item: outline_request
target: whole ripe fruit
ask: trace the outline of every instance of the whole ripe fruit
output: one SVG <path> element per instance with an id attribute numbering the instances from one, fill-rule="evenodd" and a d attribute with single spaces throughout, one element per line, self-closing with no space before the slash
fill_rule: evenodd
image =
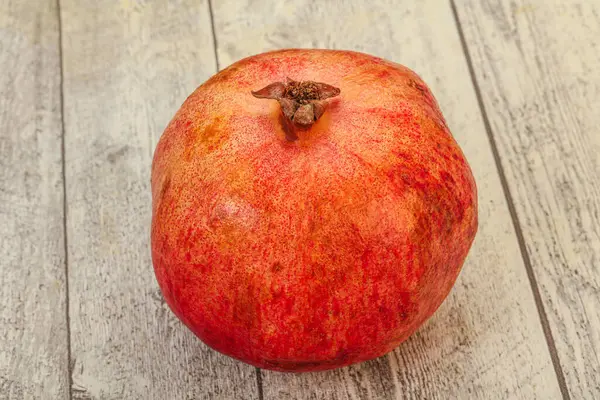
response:
<path id="1" fill-rule="evenodd" d="M 309 371 L 329 369 L 375 358 L 393 350 L 431 316 L 447 296 L 458 275 L 477 230 L 476 182 L 427 85 L 413 72 L 403 66 L 358 52 L 313 50 L 284 50 L 257 55 L 237 62 L 209 79 L 186 100 L 163 134 L 155 152 L 152 169 L 153 216 L 151 238 L 155 274 L 167 302 L 176 315 L 209 346 L 225 354 L 262 368 L 287 371 Z"/>

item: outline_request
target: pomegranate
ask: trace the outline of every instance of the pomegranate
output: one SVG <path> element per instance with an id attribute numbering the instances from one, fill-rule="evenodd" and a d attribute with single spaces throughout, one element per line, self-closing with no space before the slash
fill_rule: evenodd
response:
<path id="1" fill-rule="evenodd" d="M 217 73 L 189 96 L 166 129 L 157 145 L 152 166 L 153 220 L 151 234 L 153 264 L 158 283 L 170 308 L 200 339 L 215 350 L 261 368 L 285 371 L 312 371 L 330 369 L 379 357 L 394 349 L 431 316 L 447 296 L 457 277 L 477 231 L 477 202 L 475 181 L 461 150 L 453 138 L 429 88 L 414 72 L 398 64 L 358 52 L 319 50 L 283 50 L 248 57 Z"/>

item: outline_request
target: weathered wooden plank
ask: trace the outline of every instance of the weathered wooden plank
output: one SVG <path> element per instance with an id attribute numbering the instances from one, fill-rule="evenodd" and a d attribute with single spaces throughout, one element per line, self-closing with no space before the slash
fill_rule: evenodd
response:
<path id="1" fill-rule="evenodd" d="M 491 128 L 514 203 L 533 271 L 540 288 L 540 292 L 570 397 L 577 399 L 600 399 L 600 130 L 600 2 L 587 0 L 559 1 L 536 0 L 503 2 L 471 0 L 460 0 L 456 4 Z"/>
<path id="2" fill-rule="evenodd" d="M 296 375 L 261 371 L 265 399 L 313 399 L 452 398 L 560 398 L 560 392 L 511 219 L 464 57 L 450 4 L 434 0 L 420 2 L 383 0 L 323 2 L 299 0 L 293 2 L 222 0 L 214 3 L 218 57 L 222 67 L 250 54 L 283 47 L 316 47 L 360 50 L 403 63 L 419 72 L 431 86 L 438 99 L 452 129 L 471 163 L 480 191 L 480 229 L 474 246 L 453 293 L 432 319 L 415 335 L 391 355 L 365 364 L 326 373 Z"/>
<path id="3" fill-rule="evenodd" d="M 65 399 L 69 397 L 68 348 L 63 210 L 62 140 L 60 84 L 59 25 L 55 0 L 38 0 L 34 5 L 17 0 L 0 1 L 0 297 L 0 399 Z"/>
<path id="4" fill-rule="evenodd" d="M 187 95 L 216 70 L 208 5 L 206 1 L 132 1 L 62 0 L 66 149 L 67 178 L 70 298 L 73 376 L 73 396 L 77 399 L 212 399 L 257 398 L 255 369 L 222 356 L 203 345 L 177 320 L 164 303 L 155 280 L 150 259 L 149 238 L 151 204 L 149 183 L 152 151 L 161 133 Z"/>

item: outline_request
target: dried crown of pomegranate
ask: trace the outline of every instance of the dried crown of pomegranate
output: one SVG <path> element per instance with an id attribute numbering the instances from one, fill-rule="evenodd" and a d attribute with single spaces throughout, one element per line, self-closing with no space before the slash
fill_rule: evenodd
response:
<path id="1" fill-rule="evenodd" d="M 340 95 L 340 89 L 324 83 L 311 81 L 297 81 L 287 78 L 287 82 L 275 82 L 257 91 L 251 91 L 252 95 L 257 98 L 275 99 L 279 102 L 282 112 L 287 119 L 302 127 L 307 127 L 313 124 L 322 116 L 326 109 L 328 103 L 323 100 Z"/>

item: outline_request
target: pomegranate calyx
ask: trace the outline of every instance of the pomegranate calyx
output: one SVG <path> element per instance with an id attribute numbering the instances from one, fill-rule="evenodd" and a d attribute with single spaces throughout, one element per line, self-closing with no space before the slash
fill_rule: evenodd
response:
<path id="1" fill-rule="evenodd" d="M 257 91 L 251 91 L 252 95 L 257 98 L 275 99 L 279 102 L 283 115 L 291 121 L 302 127 L 308 127 L 313 124 L 322 116 L 326 109 L 328 103 L 323 100 L 340 95 L 340 89 L 328 84 L 311 81 L 297 81 L 287 78 L 285 82 L 275 82 Z"/>

